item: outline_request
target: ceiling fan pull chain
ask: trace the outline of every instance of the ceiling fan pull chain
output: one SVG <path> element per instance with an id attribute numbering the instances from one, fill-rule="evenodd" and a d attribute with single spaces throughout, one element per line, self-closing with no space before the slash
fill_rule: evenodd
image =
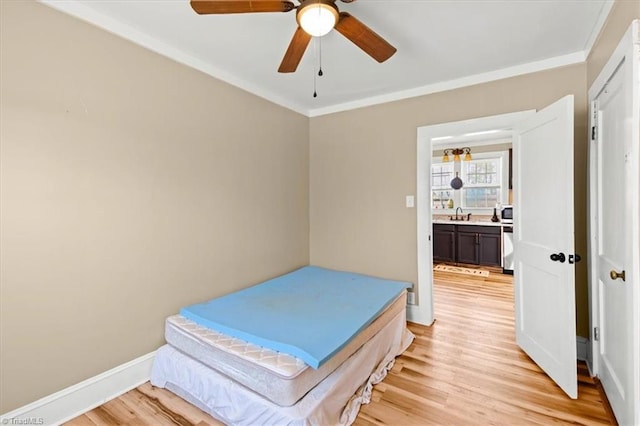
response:
<path id="1" fill-rule="evenodd" d="M 322 65 L 322 37 L 318 37 L 319 49 L 319 69 L 318 76 L 323 76 Z"/>
<path id="2" fill-rule="evenodd" d="M 315 70 L 314 66 L 313 73 L 313 81 L 314 89 L 313 96 L 315 99 L 318 95 L 317 94 L 317 79 Z M 314 37 L 313 45 L 314 49 L 314 63 L 317 62 L 318 56 L 318 50 L 317 46 L 318 40 L 317 42 L 317 37 Z"/>
<path id="3" fill-rule="evenodd" d="M 313 84 L 314 88 L 313 97 L 316 98 L 317 96 L 317 89 L 316 74 L 314 69 L 313 74 Z"/>
<path id="4" fill-rule="evenodd" d="M 315 69 L 313 71 L 313 81 L 314 89 L 313 96 L 315 99 L 318 95 L 317 94 L 317 83 Z"/>

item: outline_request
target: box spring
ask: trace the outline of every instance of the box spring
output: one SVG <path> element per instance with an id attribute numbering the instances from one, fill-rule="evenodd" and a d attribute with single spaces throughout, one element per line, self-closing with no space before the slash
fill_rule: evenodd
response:
<path id="1" fill-rule="evenodd" d="M 393 365 L 394 359 L 408 348 L 414 337 L 406 327 L 406 314 L 403 310 L 390 319 L 382 329 L 298 401 L 293 405 L 284 407 L 273 403 L 212 368 L 207 366 L 169 345 L 164 346 L 158 350 L 151 374 L 151 384 L 169 390 L 227 424 L 239 426 L 272 425 L 306 426 L 313 425 L 349 425 L 354 422 L 361 405 L 370 402 L 374 384 L 381 382 Z"/>

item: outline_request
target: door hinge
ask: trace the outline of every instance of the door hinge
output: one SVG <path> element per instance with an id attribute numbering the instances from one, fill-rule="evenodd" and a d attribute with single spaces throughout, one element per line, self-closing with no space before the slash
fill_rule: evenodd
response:
<path id="1" fill-rule="evenodd" d="M 594 327 L 594 334 L 593 332 L 594 339 L 595 341 L 599 341 L 599 329 L 598 327 Z"/>
<path id="2" fill-rule="evenodd" d="M 598 131 L 598 103 L 599 102 L 596 101 L 592 102 L 592 123 L 593 125 L 591 129 L 591 140 L 593 141 L 597 141 Z"/>

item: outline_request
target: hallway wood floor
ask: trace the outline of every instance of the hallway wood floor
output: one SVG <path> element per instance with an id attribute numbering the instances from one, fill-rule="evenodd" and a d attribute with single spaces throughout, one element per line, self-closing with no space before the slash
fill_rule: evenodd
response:
<path id="1" fill-rule="evenodd" d="M 372 402 L 362 408 L 354 425 L 477 425 L 574 424 L 594 425 L 611 424 L 597 387 L 590 377 L 584 364 L 579 366 L 579 399 L 570 400 L 515 344 L 512 277 L 492 272 L 487 278 L 434 271 L 436 321 L 432 328 L 410 323 L 409 328 L 417 336 L 410 348 L 396 360 L 395 366 L 383 382 L 375 386 Z M 74 426 L 83 425 L 143 424 L 154 425 L 219 425 L 213 418 L 168 392 L 147 383 L 67 423 Z"/>

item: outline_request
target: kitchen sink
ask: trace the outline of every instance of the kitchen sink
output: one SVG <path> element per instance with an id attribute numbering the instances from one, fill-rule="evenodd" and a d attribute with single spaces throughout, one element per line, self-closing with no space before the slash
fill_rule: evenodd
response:
<path id="1" fill-rule="evenodd" d="M 458 221 L 462 222 L 467 221 L 465 222 L 470 222 L 471 220 L 470 218 L 471 214 L 470 213 L 467 215 L 464 215 L 458 218 L 451 216 L 449 218 L 450 221 Z M 464 217 L 466 216 L 466 218 Z"/>

